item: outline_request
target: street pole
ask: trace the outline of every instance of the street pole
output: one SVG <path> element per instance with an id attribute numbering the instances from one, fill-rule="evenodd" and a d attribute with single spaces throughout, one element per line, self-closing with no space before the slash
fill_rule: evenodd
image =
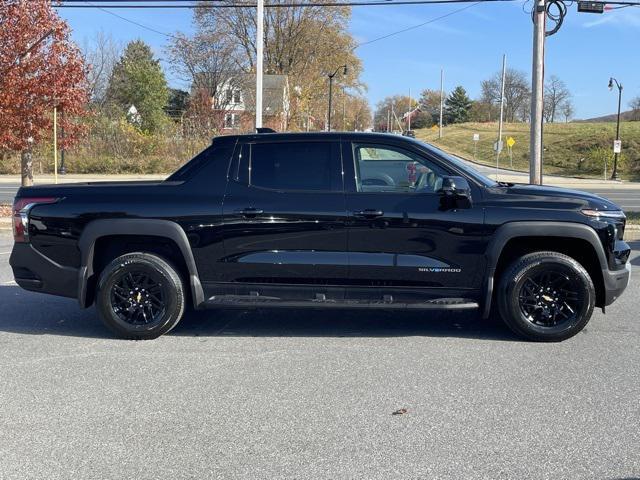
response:
<path id="1" fill-rule="evenodd" d="M 346 128 L 346 94 L 344 86 L 342 90 L 343 96 L 343 106 L 342 125 L 342 130 L 344 131 L 348 130 Z"/>
<path id="2" fill-rule="evenodd" d="M 329 91 L 328 110 L 327 127 L 327 131 L 331 132 L 331 126 L 332 104 L 332 87 L 333 79 L 334 75 L 329 75 Z"/>
<path id="3" fill-rule="evenodd" d="M 530 130 L 530 183 L 539 185 L 542 184 L 542 167 L 543 137 L 542 124 L 543 120 L 544 92 L 544 54 L 546 31 L 546 0 L 535 0 L 534 13 L 533 11 L 534 25 L 533 52 L 532 73 L 531 121 Z"/>
<path id="4" fill-rule="evenodd" d="M 60 172 L 58 172 L 62 175 L 66 175 L 65 158 L 65 152 L 64 143 L 63 144 L 60 154 Z M 65 136 L 64 127 L 64 123 L 65 115 L 64 108 L 61 108 L 61 117 L 62 121 L 61 126 L 61 137 L 63 141 L 64 142 Z"/>
<path id="5" fill-rule="evenodd" d="M 412 96 L 411 87 L 409 90 L 409 105 L 408 114 L 407 127 L 407 131 L 410 131 L 411 129 L 411 124 L 412 104 Z"/>
<path id="6" fill-rule="evenodd" d="M 256 45 L 257 60 L 256 63 L 256 116 L 255 123 L 256 129 L 262 127 L 263 103 L 263 60 L 264 38 L 264 0 L 257 0 L 257 14 Z"/>
<path id="7" fill-rule="evenodd" d="M 504 104 L 504 97 L 506 74 L 506 54 L 503 54 L 501 86 L 500 112 L 499 123 L 499 127 L 497 144 L 496 153 L 496 181 L 498 178 L 499 164 L 499 160 L 502 147 L 503 126 Z"/>
<path id="8" fill-rule="evenodd" d="M 346 64 L 339 67 L 332 73 L 328 74 L 329 82 L 329 91 L 328 110 L 327 127 L 327 131 L 331 132 L 331 126 L 332 104 L 332 88 L 333 78 L 335 77 L 339 70 L 343 69 L 343 75 L 347 75 L 347 66 Z"/>
<path id="9" fill-rule="evenodd" d="M 54 183 L 57 184 L 58 182 L 57 154 L 57 108 L 58 107 L 54 106 L 53 111 L 53 145 L 54 167 Z"/>
<path id="10" fill-rule="evenodd" d="M 441 139 L 443 136 L 443 116 L 444 94 L 444 76 L 443 69 L 441 69 L 441 81 L 440 102 L 440 106 L 439 129 L 439 134 L 438 138 Z"/>
<path id="11" fill-rule="evenodd" d="M 616 136 L 616 141 L 620 141 L 620 129 L 621 107 L 621 101 L 623 86 L 615 78 L 611 77 L 609 83 L 609 88 L 612 89 L 613 87 L 613 83 L 614 81 L 618 89 L 618 106 L 617 113 Z M 619 154 L 616 150 L 614 153 L 614 161 L 612 171 L 611 180 L 618 180 L 618 164 Z"/>

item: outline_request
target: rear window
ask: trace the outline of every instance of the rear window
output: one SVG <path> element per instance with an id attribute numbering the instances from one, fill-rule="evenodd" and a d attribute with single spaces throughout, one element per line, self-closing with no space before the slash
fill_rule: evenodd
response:
<path id="1" fill-rule="evenodd" d="M 251 150 L 250 185 L 258 187 L 277 190 L 328 191 L 338 191 L 342 189 L 340 160 L 336 142 L 275 142 L 273 143 L 257 143 L 252 145 Z"/>

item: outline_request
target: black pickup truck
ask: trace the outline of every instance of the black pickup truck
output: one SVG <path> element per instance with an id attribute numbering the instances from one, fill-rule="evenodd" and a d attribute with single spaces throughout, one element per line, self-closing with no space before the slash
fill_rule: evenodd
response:
<path id="1" fill-rule="evenodd" d="M 403 136 L 361 133 L 259 134 L 217 137 L 210 146 L 164 181 L 91 183 L 20 188 L 14 203 L 14 246 L 10 261 L 17 284 L 28 290 L 75 298 L 82 308 L 95 304 L 105 323 L 123 338 L 150 339 L 166 333 L 178 323 L 186 308 L 279 307 L 417 309 L 428 310 L 475 310 L 485 319 L 494 309 L 514 332 L 529 340 L 558 341 L 574 336 L 588 323 L 594 308 L 612 304 L 629 282 L 629 247 L 623 240 L 625 216 L 617 205 L 591 194 L 557 188 L 495 182 L 434 147 Z"/>

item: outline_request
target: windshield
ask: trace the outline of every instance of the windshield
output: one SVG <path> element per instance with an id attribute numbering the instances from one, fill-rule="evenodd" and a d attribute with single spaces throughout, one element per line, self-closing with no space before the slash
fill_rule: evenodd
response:
<path id="1" fill-rule="evenodd" d="M 467 175 L 479 183 L 487 187 L 498 186 L 497 182 L 482 174 L 469 163 L 464 161 L 459 158 L 449 154 L 442 150 L 430 144 L 417 140 L 413 140 L 432 153 L 437 156 L 444 159 L 455 166 L 459 170 L 463 171 Z"/>

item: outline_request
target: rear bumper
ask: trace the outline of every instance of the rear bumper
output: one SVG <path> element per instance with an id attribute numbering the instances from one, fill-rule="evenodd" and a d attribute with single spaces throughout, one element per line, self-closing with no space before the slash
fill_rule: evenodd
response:
<path id="1" fill-rule="evenodd" d="M 631 265 L 628 261 L 623 269 L 614 271 L 606 270 L 602 271 L 604 280 L 605 298 L 605 306 L 611 305 L 624 291 L 628 285 L 630 277 Z"/>
<path id="2" fill-rule="evenodd" d="M 73 298 L 78 298 L 78 268 L 63 266 L 53 261 L 39 252 L 28 243 L 15 243 L 9 261 L 12 268 L 15 281 L 21 287 L 27 290 Z"/>

